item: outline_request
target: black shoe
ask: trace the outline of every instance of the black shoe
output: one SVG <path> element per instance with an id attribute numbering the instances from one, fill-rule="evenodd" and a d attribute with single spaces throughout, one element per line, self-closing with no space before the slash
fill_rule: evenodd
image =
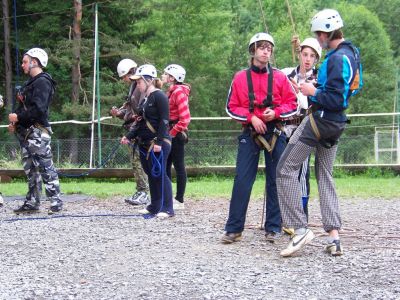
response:
<path id="1" fill-rule="evenodd" d="M 31 213 L 38 212 L 39 210 L 39 204 L 33 204 L 26 201 L 25 201 L 23 205 L 20 207 L 14 210 L 14 213 L 18 214 L 25 213 Z"/>
<path id="2" fill-rule="evenodd" d="M 281 232 L 266 232 L 265 235 L 267 241 L 271 243 L 275 243 L 279 241 L 282 237 L 283 236 Z"/>
<path id="3" fill-rule="evenodd" d="M 52 201 L 49 209 L 48 213 L 51 214 L 61 211 L 63 206 L 63 202 L 59 199 Z"/>

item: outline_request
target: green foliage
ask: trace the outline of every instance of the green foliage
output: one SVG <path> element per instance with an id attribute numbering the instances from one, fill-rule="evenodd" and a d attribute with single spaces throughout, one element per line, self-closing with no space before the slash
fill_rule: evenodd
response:
<path id="1" fill-rule="evenodd" d="M 399 11 L 398 0 L 379 2 L 368 0 L 341 1 L 289 0 L 290 6 L 295 25 L 291 23 L 285 1 L 261 0 L 200 0 L 194 1 L 172 0 L 118 0 L 99 3 L 100 82 L 101 116 L 107 115 L 111 106 L 121 104 L 128 88 L 120 82 L 116 73 L 116 67 L 121 58 L 133 58 L 139 65 L 147 62 L 155 64 L 161 74 L 166 65 L 172 63 L 182 64 L 187 69 L 187 81 L 192 87 L 190 102 L 192 116 L 224 116 L 225 101 L 231 80 L 235 72 L 248 66 L 248 41 L 253 34 L 268 29 L 275 39 L 274 65 L 281 68 L 297 65 L 292 59 L 291 37 L 295 32 L 303 39 L 312 35 L 310 31 L 310 19 L 320 9 L 327 7 L 338 9 L 345 22 L 345 38 L 351 40 L 361 49 L 364 72 L 365 87 L 360 95 L 351 100 L 349 113 L 387 112 L 392 110 L 394 97 L 396 59 L 398 60 L 400 41 L 397 18 Z M 11 26 L 11 54 L 15 55 L 15 47 L 19 47 L 19 61 L 24 51 L 35 45 L 44 47 L 50 56 L 48 71 L 58 83 L 57 93 L 51 108 L 51 121 L 71 119 L 89 120 L 91 116 L 93 95 L 94 10 L 91 4 L 83 3 L 81 53 L 80 63 L 81 71 L 81 89 L 78 103 L 72 103 L 71 96 L 72 84 L 71 76 L 73 59 L 71 29 L 74 13 L 72 1 L 18 0 L 17 5 L 19 44 L 15 44 L 13 26 Z M 72 131 L 72 126 L 58 126 L 56 137 L 87 136 L 89 131 L 85 125 Z M 0 56 L 1 79 L 4 83 L 4 58 Z M 116 130 L 107 127 L 104 136 L 114 136 Z M 203 124 L 192 122 L 191 128 L 209 126 Z M 1 130 L 0 139 L 5 140 L 11 138 Z M 3 111 L 1 117 L 3 121 L 8 112 Z M 1 95 L 5 91 L 0 87 Z M 19 78 L 20 82 L 26 78 Z"/>

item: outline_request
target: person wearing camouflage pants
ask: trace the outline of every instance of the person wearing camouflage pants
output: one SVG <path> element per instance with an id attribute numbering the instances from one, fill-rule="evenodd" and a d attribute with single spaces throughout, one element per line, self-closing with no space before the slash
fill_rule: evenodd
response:
<path id="1" fill-rule="evenodd" d="M 117 66 L 117 72 L 122 81 L 130 86 L 126 101 L 120 108 L 113 106 L 109 113 L 114 117 L 117 117 L 124 120 L 123 128 L 129 131 L 136 126 L 136 118 L 139 104 L 144 97 L 138 89 L 136 89 L 136 82 L 132 81 L 129 77 L 134 74 L 137 66 L 136 62 L 130 59 L 122 59 Z M 132 164 L 134 179 L 136 183 L 136 192 L 131 196 L 125 199 L 125 202 L 132 205 L 141 205 L 149 203 L 149 186 L 147 176 L 143 169 L 140 160 L 139 150 L 129 146 L 130 158 Z"/>
<path id="2" fill-rule="evenodd" d="M 19 105 L 14 113 L 9 114 L 9 132 L 15 132 L 21 147 L 21 154 L 23 166 L 28 182 L 28 191 L 25 201 L 22 206 L 13 211 L 16 213 L 23 213 L 34 212 L 39 210 L 42 187 L 41 181 L 45 182 L 45 190 L 46 196 L 51 203 L 49 213 L 59 212 L 64 204 L 60 198 L 60 187 L 58 175 L 53 164 L 51 148 L 50 144 L 52 131 L 48 119 L 49 106 L 52 100 L 55 90 L 56 83 L 48 73 L 43 72 L 43 68 L 46 67 L 48 59 L 47 53 L 43 49 L 37 48 L 32 48 L 23 55 L 22 68 L 25 74 L 29 75 L 30 79 L 26 82 L 17 94 L 17 100 L 19 100 Z"/>

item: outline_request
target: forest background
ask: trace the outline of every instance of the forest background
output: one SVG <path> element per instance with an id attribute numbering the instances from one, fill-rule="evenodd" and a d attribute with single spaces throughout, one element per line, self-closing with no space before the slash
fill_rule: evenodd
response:
<path id="1" fill-rule="evenodd" d="M 312 35 L 310 31 L 310 19 L 319 10 L 325 8 L 337 9 L 344 20 L 345 38 L 354 42 L 361 50 L 364 73 L 365 88 L 350 104 L 349 113 L 393 112 L 398 82 L 400 35 L 398 17 L 400 13 L 400 0 L 390 0 L 380 2 L 369 0 L 333 1 L 295 0 L 240 0 L 112 0 L 98 2 L 99 54 L 101 116 L 107 116 L 111 106 L 123 103 L 128 88 L 119 80 L 115 68 L 122 58 L 131 58 L 139 64 L 150 63 L 156 66 L 160 76 L 165 66 L 173 62 L 184 66 L 187 71 L 186 81 L 192 86 L 190 101 L 191 114 L 195 117 L 210 117 L 225 116 L 225 101 L 234 72 L 247 67 L 249 57 L 247 49 L 249 39 L 254 33 L 268 30 L 276 42 L 273 64 L 277 69 L 296 65 L 292 57 L 291 36 L 297 32 L 301 40 Z M 6 108 L 0 112 L 1 123 L 6 125 L 7 115 L 12 109 L 12 97 L 10 91 L 27 79 L 22 73 L 20 66 L 23 53 L 33 46 L 43 47 L 49 53 L 49 64 L 46 70 L 58 83 L 56 95 L 51 107 L 50 120 L 90 120 L 92 111 L 94 34 L 94 1 L 2 0 L 3 8 L 1 47 L 5 55 L 0 57 L 0 94 L 8 96 L 9 100 Z M 56 138 L 89 138 L 90 126 L 67 126 L 57 126 Z M 103 137 L 115 137 L 121 133 L 121 128 L 116 126 L 103 131 Z M 6 141 L 14 138 L 1 129 L 0 140 Z M 11 56 L 11 65 L 5 61 L 7 46 Z M 205 128 L 209 125 L 204 122 L 191 125 Z M 294 23 L 292 23 L 288 13 L 289 3 Z M 9 42 L 5 43 L 8 27 L 9 33 Z M 7 82 L 7 69 L 12 78 Z"/>

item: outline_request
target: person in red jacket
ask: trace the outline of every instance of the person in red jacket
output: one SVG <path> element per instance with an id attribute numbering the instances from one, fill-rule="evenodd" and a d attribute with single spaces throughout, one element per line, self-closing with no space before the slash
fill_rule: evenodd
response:
<path id="1" fill-rule="evenodd" d="M 174 205 L 174 210 L 184 209 L 184 196 L 187 179 L 184 157 L 185 157 L 185 145 L 188 140 L 188 126 L 191 118 L 188 104 L 190 91 L 190 86 L 184 83 L 186 72 L 182 66 L 175 64 L 170 64 L 164 70 L 164 74 L 162 78 L 163 83 L 169 86 L 167 94 L 168 95 L 170 112 L 169 123 L 170 130 L 169 132 L 172 138 L 172 142 L 171 151 L 167 163 L 167 171 L 168 177 L 172 180 L 171 172 L 172 164 L 173 164 L 176 174 L 177 187 Z"/>
<path id="2" fill-rule="evenodd" d="M 230 88 L 226 105 L 226 110 L 229 116 L 242 124 L 243 130 L 238 139 L 238 150 L 236 166 L 236 172 L 229 211 L 229 216 L 225 228 L 225 232 L 221 239 L 222 243 L 232 243 L 241 239 L 251 192 L 257 174 L 260 152 L 264 149 L 267 198 L 266 205 L 265 228 L 267 241 L 273 242 L 281 236 L 281 218 L 278 200 L 276 182 L 276 166 L 286 146 L 286 136 L 282 129 L 281 120 L 297 112 L 296 96 L 285 74 L 277 69 L 271 67 L 269 63 L 275 44 L 272 36 L 266 33 L 257 33 L 251 39 L 249 45 L 249 52 L 251 56 L 251 63 L 250 68 L 240 71 L 235 75 Z"/>

